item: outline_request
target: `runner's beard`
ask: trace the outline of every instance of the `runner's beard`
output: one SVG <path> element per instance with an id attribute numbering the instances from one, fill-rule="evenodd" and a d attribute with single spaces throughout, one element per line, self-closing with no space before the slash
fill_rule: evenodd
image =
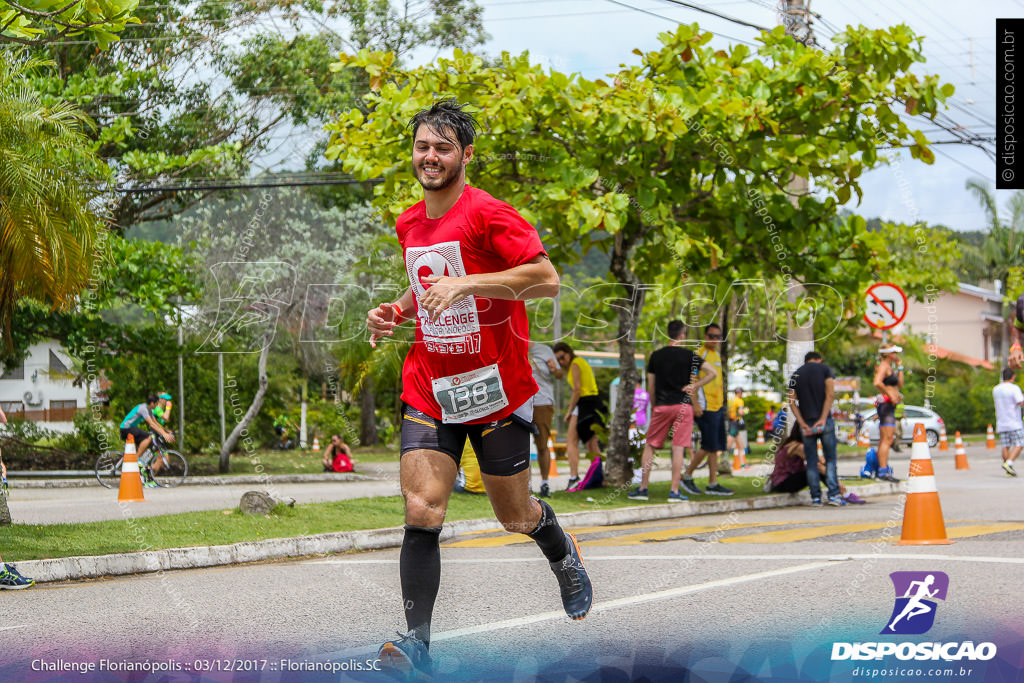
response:
<path id="1" fill-rule="evenodd" d="M 425 190 L 432 191 L 439 191 L 444 189 L 453 184 L 458 178 L 459 174 L 458 170 L 447 171 L 444 166 L 436 166 L 441 172 L 438 176 L 432 177 L 427 177 L 423 172 L 423 165 L 414 169 L 417 179 Z"/>

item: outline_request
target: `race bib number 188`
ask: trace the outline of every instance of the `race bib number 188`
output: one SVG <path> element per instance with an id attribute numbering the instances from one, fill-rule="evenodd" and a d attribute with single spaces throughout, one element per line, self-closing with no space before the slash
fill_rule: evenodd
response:
<path id="1" fill-rule="evenodd" d="M 506 407 L 509 403 L 503 389 L 498 366 L 494 364 L 468 372 L 432 380 L 432 388 L 434 395 L 442 410 L 442 422 L 447 423 L 463 423 L 488 416 Z"/>

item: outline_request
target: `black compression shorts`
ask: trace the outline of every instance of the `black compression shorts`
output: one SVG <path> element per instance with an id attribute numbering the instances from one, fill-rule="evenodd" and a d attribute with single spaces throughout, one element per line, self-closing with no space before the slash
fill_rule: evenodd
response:
<path id="1" fill-rule="evenodd" d="M 127 437 L 130 433 L 134 438 L 134 442 L 137 446 L 142 441 L 152 436 L 153 435 L 137 426 L 132 426 L 132 427 L 120 429 L 120 436 L 123 441 L 127 441 Z"/>
<path id="2" fill-rule="evenodd" d="M 878 404 L 876 411 L 879 421 L 879 427 L 895 427 L 896 423 L 895 410 L 895 405 L 890 402 L 886 402 Z"/>
<path id="3" fill-rule="evenodd" d="M 402 414 L 401 441 L 401 453 L 422 449 L 441 452 L 449 455 L 459 466 L 467 436 L 477 456 L 481 472 L 494 476 L 511 476 L 529 468 L 530 459 L 529 443 L 532 426 L 513 415 L 497 421 L 483 424 L 446 424 L 404 403 Z"/>

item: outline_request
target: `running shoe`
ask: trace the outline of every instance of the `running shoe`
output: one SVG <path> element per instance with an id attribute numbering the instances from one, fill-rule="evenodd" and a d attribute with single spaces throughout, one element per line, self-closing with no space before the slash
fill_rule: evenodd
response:
<path id="1" fill-rule="evenodd" d="M 893 469 L 890 465 L 890 467 L 879 468 L 877 472 L 877 479 L 893 483 L 897 483 L 900 481 L 893 474 Z"/>
<path id="2" fill-rule="evenodd" d="M 705 493 L 710 495 L 727 496 L 734 495 L 734 491 L 723 486 L 717 483 L 705 487 Z"/>
<path id="3" fill-rule="evenodd" d="M 806 505 L 813 507 L 822 507 L 822 501 L 819 499 L 813 499 Z"/>
<path id="4" fill-rule="evenodd" d="M 566 491 L 568 491 L 578 484 L 580 481 L 580 479 L 577 475 L 576 477 L 572 477 L 568 480 L 567 484 Z"/>
<path id="5" fill-rule="evenodd" d="M 866 500 L 860 497 L 855 493 L 851 492 L 846 495 L 844 499 L 847 504 L 866 504 Z"/>
<path id="6" fill-rule="evenodd" d="M 538 495 L 542 498 L 547 498 L 551 496 L 550 492 L 549 485 L 546 481 L 541 484 Z"/>
<path id="7" fill-rule="evenodd" d="M 837 507 L 846 506 L 846 501 L 840 496 L 832 496 L 828 498 L 828 505 Z"/>
<path id="8" fill-rule="evenodd" d="M 1016 477 L 1017 474 L 1013 465 L 1012 461 L 1004 461 L 1002 464 L 1004 471 L 1010 476 Z"/>
<path id="9" fill-rule="evenodd" d="M 593 600 L 593 593 L 592 584 L 584 565 L 576 538 L 572 534 L 565 532 L 569 552 L 563 560 L 549 563 L 558 580 L 563 606 L 568 616 L 574 620 L 584 619 L 591 608 Z"/>
<path id="10" fill-rule="evenodd" d="M 405 681 L 433 681 L 433 665 L 426 643 L 416 638 L 411 632 L 407 635 L 399 634 L 399 639 L 385 643 L 379 648 L 377 656 L 383 670 L 394 675 Z"/>
<path id="11" fill-rule="evenodd" d="M 703 493 L 699 487 L 695 483 L 693 479 L 683 478 L 681 482 L 681 488 L 691 495 L 702 495 Z"/>
<path id="12" fill-rule="evenodd" d="M 688 501 L 688 497 L 676 491 L 670 491 L 668 495 L 668 503 L 674 503 Z"/>
<path id="13" fill-rule="evenodd" d="M 3 569 L 0 572 L 0 589 L 17 590 L 27 588 L 32 586 L 36 583 L 33 579 L 22 576 L 13 565 L 8 563 L 0 566 Z"/>
<path id="14" fill-rule="evenodd" d="M 141 477 L 144 488 L 156 488 L 160 486 L 154 479 L 151 471 L 148 467 L 142 473 Z"/>
<path id="15" fill-rule="evenodd" d="M 634 501 L 647 501 L 647 488 L 634 488 L 626 497 Z"/>

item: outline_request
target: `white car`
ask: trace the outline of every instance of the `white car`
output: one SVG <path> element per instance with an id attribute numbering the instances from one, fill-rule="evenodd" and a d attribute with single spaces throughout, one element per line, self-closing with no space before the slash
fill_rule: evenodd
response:
<path id="1" fill-rule="evenodd" d="M 924 425 L 929 447 L 934 447 L 938 445 L 943 420 L 938 414 L 930 409 L 918 406 L 905 405 L 905 414 L 901 421 L 901 430 L 897 430 L 897 440 L 902 443 L 912 443 L 915 425 L 919 423 Z M 879 425 L 875 407 L 864 412 L 864 423 L 861 430 L 862 435 L 866 432 L 869 439 L 875 444 L 879 438 Z"/>

